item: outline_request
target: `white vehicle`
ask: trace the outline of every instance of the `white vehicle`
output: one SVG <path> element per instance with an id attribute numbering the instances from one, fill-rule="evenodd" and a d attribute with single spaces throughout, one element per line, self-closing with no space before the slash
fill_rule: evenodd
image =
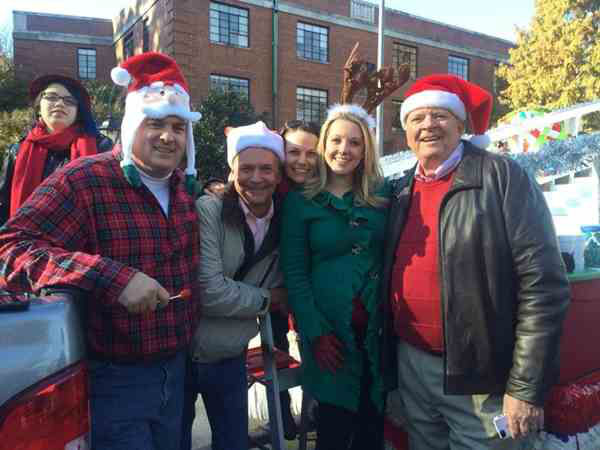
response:
<path id="1" fill-rule="evenodd" d="M 79 313 L 75 300 L 68 292 L 56 292 L 44 297 L 13 296 L 7 293 L 0 296 L 0 449 L 44 450 L 84 450 L 89 448 L 88 441 L 89 428 L 88 383 L 84 359 L 85 347 Z"/>

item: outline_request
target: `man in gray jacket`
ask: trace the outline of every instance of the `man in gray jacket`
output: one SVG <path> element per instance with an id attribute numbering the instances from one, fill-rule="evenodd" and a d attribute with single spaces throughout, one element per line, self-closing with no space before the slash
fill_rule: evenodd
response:
<path id="1" fill-rule="evenodd" d="M 257 317 L 267 313 L 271 307 L 285 305 L 286 295 L 279 266 L 279 210 L 273 199 L 274 192 L 281 179 L 284 150 L 282 137 L 267 128 L 261 121 L 252 125 L 227 130 L 228 163 L 231 169 L 231 181 L 222 197 L 209 195 L 200 197 L 197 202 L 200 224 L 200 248 L 201 260 L 199 274 L 202 304 L 202 315 L 191 346 L 191 362 L 188 373 L 182 450 L 191 448 L 191 430 L 197 393 L 202 395 L 211 428 L 213 450 L 246 450 L 248 446 L 248 406 L 246 368 L 246 350 L 249 340 L 258 333 Z"/>

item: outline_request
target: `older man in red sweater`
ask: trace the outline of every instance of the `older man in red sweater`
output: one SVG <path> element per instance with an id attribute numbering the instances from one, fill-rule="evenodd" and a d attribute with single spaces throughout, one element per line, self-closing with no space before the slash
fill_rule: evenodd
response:
<path id="1" fill-rule="evenodd" d="M 543 406 L 546 394 L 558 375 L 558 350 L 562 324 L 569 300 L 569 290 L 550 214 L 538 185 L 511 159 L 484 151 L 492 101 L 491 95 L 479 87 L 452 75 L 432 75 L 418 80 L 407 92 L 401 111 L 401 121 L 406 130 L 408 144 L 419 161 L 411 173 L 393 182 L 393 193 L 388 231 L 392 245 L 385 248 L 383 286 L 388 299 L 385 331 L 388 370 L 398 369 L 398 382 L 411 449 L 465 449 L 522 448 L 543 425 Z M 508 427 L 505 440 L 495 428 L 494 418 L 503 415 Z M 475 135 L 468 140 L 461 139 L 468 121 Z"/>

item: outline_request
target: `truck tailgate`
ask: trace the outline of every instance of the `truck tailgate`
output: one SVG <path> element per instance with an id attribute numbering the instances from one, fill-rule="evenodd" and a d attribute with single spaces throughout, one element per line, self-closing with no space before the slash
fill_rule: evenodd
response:
<path id="1" fill-rule="evenodd" d="M 84 358 L 84 339 L 78 310 L 73 300 L 69 297 L 62 295 L 53 297 L 53 301 L 49 302 L 44 299 L 33 299 L 29 310 L 0 313 L 0 406 L 18 393 L 50 375 Z"/>

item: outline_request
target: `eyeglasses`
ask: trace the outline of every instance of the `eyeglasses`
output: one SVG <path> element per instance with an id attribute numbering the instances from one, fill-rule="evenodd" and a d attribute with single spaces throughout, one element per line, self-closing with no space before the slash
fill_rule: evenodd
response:
<path id="1" fill-rule="evenodd" d="M 57 104 L 61 99 L 65 106 L 72 107 L 78 107 L 78 102 L 74 97 L 70 96 L 61 96 L 54 93 L 43 93 L 41 98 L 49 103 L 53 104 Z"/>

